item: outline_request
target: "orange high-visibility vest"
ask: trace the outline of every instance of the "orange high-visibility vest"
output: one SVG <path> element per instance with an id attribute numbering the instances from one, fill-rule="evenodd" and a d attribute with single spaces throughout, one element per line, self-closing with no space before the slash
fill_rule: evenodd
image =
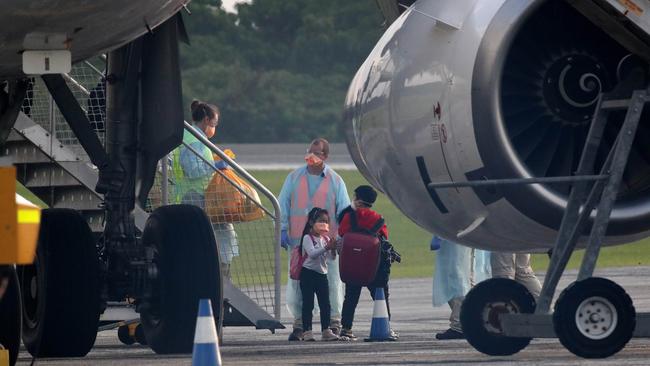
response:
<path id="1" fill-rule="evenodd" d="M 290 227 L 289 234 L 292 243 L 299 243 L 302 237 L 303 230 L 307 221 L 309 211 L 314 207 L 322 208 L 327 210 L 330 216 L 329 231 L 330 237 L 336 237 L 337 232 L 336 215 L 336 195 L 332 188 L 334 187 L 333 174 L 327 174 L 325 178 L 320 184 L 313 197 L 309 197 L 308 179 L 306 175 L 301 176 L 296 188 L 292 194 L 290 204 L 289 223 Z"/>

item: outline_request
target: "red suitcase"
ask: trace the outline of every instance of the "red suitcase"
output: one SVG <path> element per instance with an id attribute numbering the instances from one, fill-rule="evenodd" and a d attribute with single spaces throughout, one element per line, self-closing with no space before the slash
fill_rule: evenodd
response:
<path id="1" fill-rule="evenodd" d="M 340 254 L 339 265 L 340 277 L 343 282 L 347 284 L 359 286 L 368 286 L 375 278 L 381 258 L 381 245 L 377 233 L 384 224 L 383 218 L 379 219 L 371 230 L 367 230 L 359 229 L 356 220 L 356 215 L 353 210 L 350 214 L 352 230 L 344 235 L 342 239 L 342 248 Z"/>

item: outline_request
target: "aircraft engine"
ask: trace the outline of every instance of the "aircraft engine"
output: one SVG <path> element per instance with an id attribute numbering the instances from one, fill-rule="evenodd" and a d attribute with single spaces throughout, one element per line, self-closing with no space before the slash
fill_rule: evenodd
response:
<path id="1" fill-rule="evenodd" d="M 634 64 L 644 63 L 563 0 L 421 0 L 399 17 L 388 29 L 353 78 L 346 100 L 344 130 L 350 152 L 357 166 L 367 180 L 387 195 L 402 212 L 422 227 L 454 241 L 480 248 L 509 251 L 544 250 L 553 246 L 570 190 L 567 184 L 503 186 L 495 189 L 479 188 L 450 188 L 427 191 L 425 183 L 509 178 L 567 176 L 575 172 L 600 91 L 610 91 Z M 650 114 L 644 112 L 629 159 L 607 234 L 607 244 L 627 243 L 650 235 Z M 611 114 L 596 161 L 596 169 L 600 169 L 617 133 L 624 114 Z"/>

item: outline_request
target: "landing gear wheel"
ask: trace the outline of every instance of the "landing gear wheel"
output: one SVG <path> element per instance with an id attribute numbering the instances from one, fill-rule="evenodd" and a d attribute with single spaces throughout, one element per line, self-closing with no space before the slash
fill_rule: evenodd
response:
<path id="1" fill-rule="evenodd" d="M 160 354 L 179 353 L 188 353 L 192 351 L 195 326 L 199 301 L 202 297 L 211 299 L 218 330 L 221 330 L 223 297 L 218 252 L 211 224 L 203 210 L 198 207 L 189 205 L 173 205 L 158 208 L 150 216 L 144 230 L 142 240 L 144 245 L 154 249 L 154 261 L 157 266 L 158 275 L 153 284 L 153 295 L 141 312 L 141 321 L 148 343 L 155 352 Z"/>
<path id="2" fill-rule="evenodd" d="M 535 309 L 535 300 L 526 287 L 510 279 L 494 278 L 482 282 L 475 286 L 467 295 L 462 304 L 460 318 L 463 332 L 467 340 L 476 350 L 489 355 L 497 356 L 512 355 L 525 348 L 530 342 L 531 338 L 510 337 L 503 335 L 499 318 L 500 314 L 512 314 L 533 313 Z"/>
<path id="3" fill-rule="evenodd" d="M 135 339 L 138 343 L 142 345 L 148 345 L 142 324 L 138 324 L 135 329 L 135 333 L 134 335 Z"/>
<path id="4" fill-rule="evenodd" d="M 575 355 L 585 358 L 603 358 L 608 357 L 620 351 L 632 337 L 636 323 L 636 313 L 631 299 L 624 289 L 611 280 L 593 277 L 580 281 L 574 282 L 561 293 L 555 305 L 553 317 L 554 329 L 562 345 Z"/>
<path id="5" fill-rule="evenodd" d="M 90 350 L 95 342 L 101 308 L 100 287 L 100 262 L 94 238 L 86 222 L 78 212 L 70 209 L 45 209 L 42 213 L 36 257 L 33 265 L 17 267 L 21 289 L 23 309 L 23 341 L 30 354 L 40 357 L 84 357 Z"/>
<path id="6" fill-rule="evenodd" d="M 128 325 L 123 325 L 118 328 L 118 338 L 120 342 L 126 345 L 131 345 L 135 343 L 135 340 L 130 334 Z"/>
<path id="7" fill-rule="evenodd" d="M 5 293 L 0 302 L 0 344 L 9 350 L 9 365 L 15 365 L 19 351 L 21 336 L 21 305 L 18 279 L 14 268 L 8 266 L 0 267 L 0 287 L 3 286 L 2 281 L 8 281 Z"/>

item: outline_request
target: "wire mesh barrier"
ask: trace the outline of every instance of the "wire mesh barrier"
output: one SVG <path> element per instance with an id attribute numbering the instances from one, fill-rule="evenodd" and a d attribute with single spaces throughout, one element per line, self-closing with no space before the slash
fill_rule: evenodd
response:
<path id="1" fill-rule="evenodd" d="M 154 184 L 149 194 L 146 212 L 166 204 L 185 203 L 194 204 L 204 208 L 211 220 L 220 254 L 223 275 L 260 307 L 278 320 L 280 316 L 279 301 L 279 251 L 276 247 L 279 233 L 277 203 L 273 195 L 234 163 L 228 169 L 217 169 L 214 165 L 214 157 L 224 153 L 206 140 L 209 147 L 203 141 L 188 148 L 180 146 L 167 158 L 160 161 Z M 50 137 L 46 144 L 50 144 L 49 155 L 57 161 L 78 160 L 90 163 L 89 159 L 60 112 L 41 78 L 32 79 L 27 96 L 23 104 L 23 112 L 35 122 L 46 130 Z M 103 144 L 105 135 L 105 85 L 103 76 L 104 60 L 98 58 L 73 65 L 71 73 L 65 76 L 66 83 L 87 115 L 90 123 Z M 55 144 L 70 149 L 74 154 L 56 154 Z M 203 174 L 197 180 L 195 175 L 184 173 L 184 165 Z M 40 146 L 47 151 L 47 146 Z M 230 164 L 221 163 L 224 167 Z"/>
<path id="2" fill-rule="evenodd" d="M 27 95 L 23 103 L 22 111 L 35 122 L 45 129 L 63 145 L 72 150 L 76 156 L 83 160 L 89 160 L 86 153 L 81 146 L 53 100 L 43 81 L 39 78 L 33 78 L 28 88 Z M 89 61 L 75 64 L 66 79 L 68 86 L 84 111 L 85 111 L 92 126 L 103 145 L 105 134 L 105 128 L 104 124 L 105 118 L 105 85 L 103 81 L 103 72 Z M 97 64 L 100 60 L 92 60 Z"/>
<path id="3" fill-rule="evenodd" d="M 275 214 L 270 201 L 265 195 L 260 196 L 256 189 L 229 168 L 218 169 L 215 165 L 224 166 L 219 157 L 214 155 L 200 141 L 190 145 L 184 144 L 173 152 L 167 161 L 167 186 L 163 187 L 164 174 L 159 175 L 150 193 L 150 210 L 164 204 L 165 198 L 164 190 L 168 192 L 167 199 L 169 203 L 177 203 L 192 204 L 203 208 L 212 223 L 221 259 L 222 274 L 269 314 L 276 314 L 276 290 L 280 279 L 276 279 L 275 242 Z M 159 164 L 159 174 L 164 170 Z"/>

